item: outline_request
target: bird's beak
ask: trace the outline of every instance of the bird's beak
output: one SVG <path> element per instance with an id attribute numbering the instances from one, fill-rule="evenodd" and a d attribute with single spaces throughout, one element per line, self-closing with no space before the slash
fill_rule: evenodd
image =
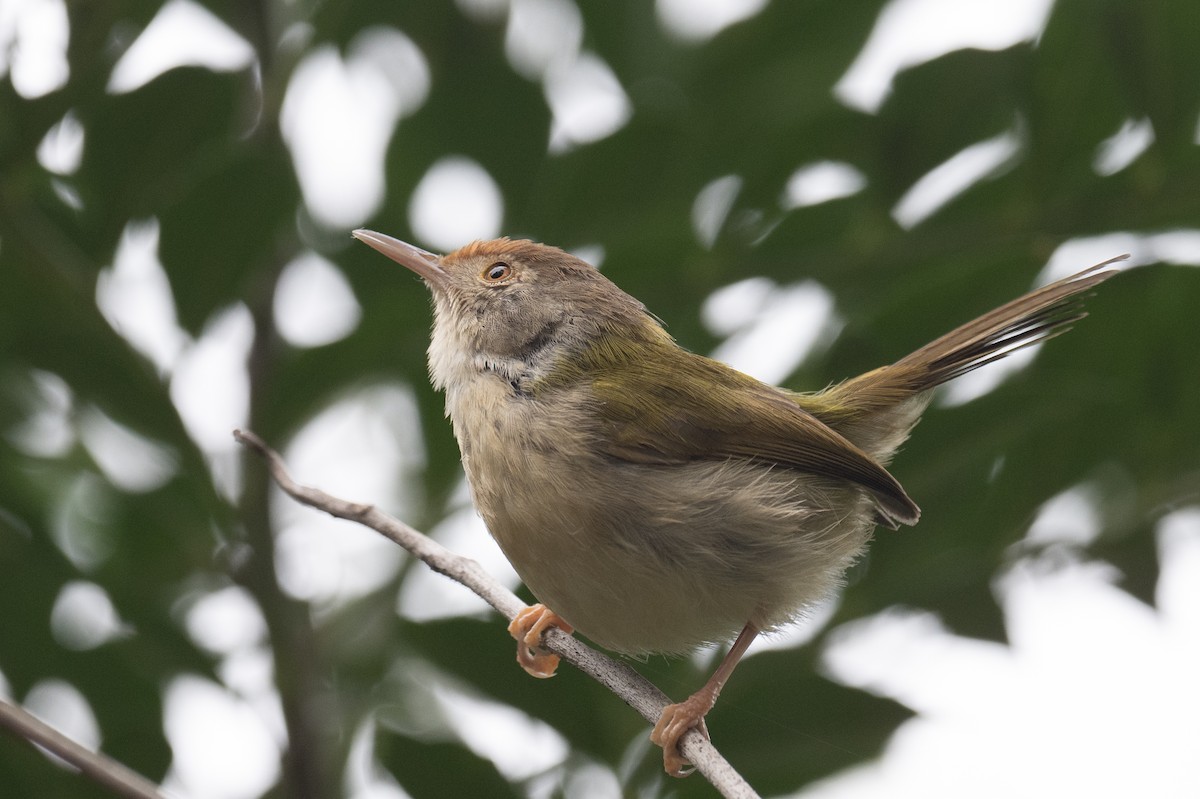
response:
<path id="1" fill-rule="evenodd" d="M 364 229 L 358 229 L 351 232 L 354 237 L 420 276 L 433 286 L 443 286 L 447 280 L 447 273 L 441 268 L 439 256 L 384 234 Z"/>

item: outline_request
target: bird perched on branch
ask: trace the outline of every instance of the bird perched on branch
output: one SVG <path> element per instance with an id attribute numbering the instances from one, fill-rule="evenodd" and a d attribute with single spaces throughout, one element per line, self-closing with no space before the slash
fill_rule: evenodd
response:
<path id="1" fill-rule="evenodd" d="M 707 733 L 703 719 L 754 637 L 787 624 L 835 590 L 845 570 L 863 551 L 874 528 L 916 524 L 921 511 L 885 467 L 930 401 L 933 387 L 1059 333 L 1083 316 L 1080 296 L 1114 274 L 1106 262 L 1037 290 L 979 317 L 894 363 L 814 393 L 797 393 L 766 385 L 723 364 L 681 349 L 644 306 L 589 265 L 556 247 L 510 239 L 476 242 L 442 257 L 376 232 L 357 230 L 355 237 L 421 276 L 433 293 L 435 316 L 428 361 L 433 382 L 444 393 L 474 501 L 493 536 L 539 603 L 513 621 L 520 665 L 536 677 L 551 677 L 559 659 L 538 647 L 547 626 L 578 630 L 605 648 L 624 654 L 686 653 L 708 643 L 734 641 L 726 657 L 703 688 L 684 701 L 667 707 L 650 737 L 663 748 L 665 770 L 676 777 L 687 773 L 677 742 L 692 727 Z"/>

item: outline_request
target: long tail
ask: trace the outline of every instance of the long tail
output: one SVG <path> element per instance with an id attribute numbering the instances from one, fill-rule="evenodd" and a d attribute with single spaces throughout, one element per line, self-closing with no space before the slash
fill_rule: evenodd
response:
<path id="1" fill-rule="evenodd" d="M 803 395 L 797 400 L 814 415 L 884 462 L 906 437 L 928 403 L 931 388 L 1027 347 L 1042 342 L 1068 331 L 1071 325 L 1087 315 L 1082 306 L 1086 292 L 1118 273 L 1109 266 L 1130 256 L 1122 255 L 1035 290 L 961 326 L 889 366 L 882 367 L 815 394 Z"/>

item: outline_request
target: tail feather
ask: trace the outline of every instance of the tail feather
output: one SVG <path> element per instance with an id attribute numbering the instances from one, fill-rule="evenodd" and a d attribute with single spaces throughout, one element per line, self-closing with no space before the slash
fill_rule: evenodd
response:
<path id="1" fill-rule="evenodd" d="M 1006 356 L 1020 349 L 1042 342 L 1069 330 L 1072 324 L 1086 316 L 1082 308 L 1085 293 L 1117 273 L 1107 267 L 1130 256 L 1122 255 L 1040 288 L 989 312 L 937 339 L 897 362 L 892 367 L 903 369 L 915 367 L 920 371 L 915 377 L 919 385 L 918 390 L 928 389 Z"/>
<path id="2" fill-rule="evenodd" d="M 1032 345 L 1044 342 L 1069 330 L 1073 324 L 1087 315 L 1082 306 L 1086 293 L 1118 272 L 1107 267 L 1130 256 L 1121 255 L 1028 293 L 961 326 L 898 361 L 813 394 L 798 395 L 797 401 L 813 414 L 885 464 L 906 437 L 928 403 L 932 388 Z"/>

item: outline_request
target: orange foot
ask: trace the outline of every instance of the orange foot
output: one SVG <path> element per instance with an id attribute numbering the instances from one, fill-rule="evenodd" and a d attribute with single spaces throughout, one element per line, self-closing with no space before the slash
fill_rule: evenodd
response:
<path id="1" fill-rule="evenodd" d="M 665 708 L 650 737 L 652 742 L 663 748 L 664 768 L 671 777 L 686 777 L 693 769 L 683 769 L 691 763 L 679 752 L 679 741 L 690 729 L 698 729 L 706 738 L 710 737 L 703 718 L 715 703 L 715 697 L 703 689 L 682 702 L 670 705 Z"/>
<path id="2" fill-rule="evenodd" d="M 568 634 L 573 632 L 573 627 L 562 618 L 541 603 L 522 609 L 508 626 L 508 631 L 518 642 L 517 661 L 527 673 L 538 678 L 548 678 L 553 676 L 559 662 L 559 657 L 542 649 L 541 644 L 542 636 L 548 626 L 558 627 Z"/>

